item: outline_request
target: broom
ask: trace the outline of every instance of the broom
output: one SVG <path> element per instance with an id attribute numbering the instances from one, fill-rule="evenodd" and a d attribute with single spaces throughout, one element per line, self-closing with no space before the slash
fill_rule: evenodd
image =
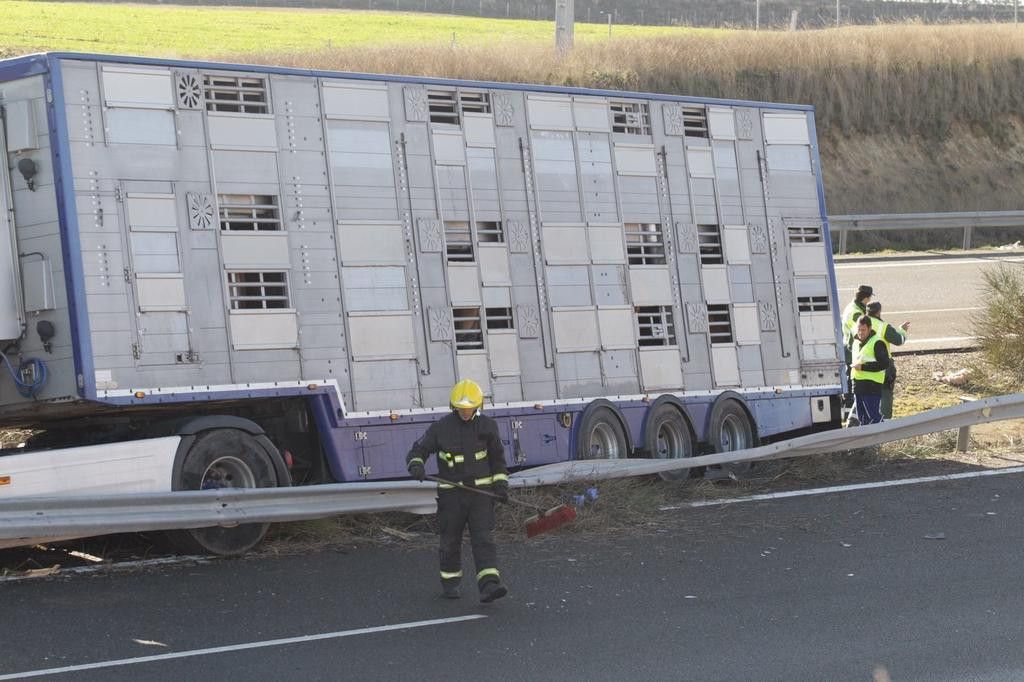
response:
<path id="1" fill-rule="evenodd" d="M 507 501 L 518 506 L 530 508 L 541 512 L 525 520 L 526 537 L 530 538 L 558 528 L 571 522 L 577 518 L 576 510 L 572 507 L 564 504 L 549 509 L 527 502 L 510 497 Z M 491 492 L 427 474 L 426 478 L 433 481 L 453 486 L 499 500 L 504 501 L 502 497 Z"/>

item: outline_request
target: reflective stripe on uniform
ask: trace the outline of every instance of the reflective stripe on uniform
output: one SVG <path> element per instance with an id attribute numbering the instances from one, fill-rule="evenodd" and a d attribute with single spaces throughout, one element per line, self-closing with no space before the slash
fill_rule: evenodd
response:
<path id="1" fill-rule="evenodd" d="M 456 487 L 455 485 L 443 483 L 438 483 L 439 490 L 440 489 L 452 489 Z"/>
<path id="2" fill-rule="evenodd" d="M 463 573 L 461 570 L 456 572 L 449 572 L 441 571 L 440 574 L 442 580 L 458 579 L 463 577 Z"/>
<path id="3" fill-rule="evenodd" d="M 490 485 L 493 480 L 493 476 L 487 476 L 489 477 L 474 479 L 474 486 L 479 486 Z"/>
<path id="4" fill-rule="evenodd" d="M 500 579 L 499 571 L 495 568 L 489 568 L 478 571 L 477 578 L 478 581 L 485 577 L 493 575 L 496 578 Z"/>
<path id="5" fill-rule="evenodd" d="M 504 481 L 508 482 L 508 478 L 507 474 L 501 473 L 495 474 L 491 477 L 492 482 Z"/>
<path id="6" fill-rule="evenodd" d="M 424 464 L 424 460 L 418 457 L 414 457 L 409 460 L 408 464 L 416 463 L 423 464 Z"/>
<path id="7" fill-rule="evenodd" d="M 476 461 L 481 461 L 487 459 L 488 455 L 487 451 L 479 451 L 473 454 Z"/>
<path id="8" fill-rule="evenodd" d="M 449 467 L 454 467 L 455 464 L 460 464 L 464 463 L 464 455 L 453 455 L 452 453 L 444 452 L 438 452 L 438 458 L 447 463 Z"/>

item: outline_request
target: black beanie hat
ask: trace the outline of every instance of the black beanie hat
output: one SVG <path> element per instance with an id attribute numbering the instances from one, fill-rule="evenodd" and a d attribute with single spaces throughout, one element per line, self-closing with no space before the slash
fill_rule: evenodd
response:
<path id="1" fill-rule="evenodd" d="M 856 298 L 860 298 L 873 296 L 873 290 L 871 286 L 867 285 L 860 285 L 857 290 L 856 294 Z"/>
<path id="2" fill-rule="evenodd" d="M 876 301 L 868 304 L 866 309 L 869 314 L 875 315 L 880 313 L 882 309 L 881 303 Z"/>

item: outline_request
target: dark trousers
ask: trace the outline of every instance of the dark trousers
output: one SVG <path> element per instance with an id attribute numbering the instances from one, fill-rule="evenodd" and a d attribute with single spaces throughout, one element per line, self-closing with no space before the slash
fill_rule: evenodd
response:
<path id="1" fill-rule="evenodd" d="M 861 425 L 867 425 L 882 422 L 883 419 L 880 408 L 881 404 L 881 395 L 875 394 L 855 394 L 856 404 L 856 414 Z"/>
<path id="2" fill-rule="evenodd" d="M 853 385 L 851 374 L 852 356 L 852 350 L 848 344 L 844 348 L 844 361 L 846 381 L 848 393 L 844 394 L 843 399 L 843 407 L 850 408 L 854 406 Z"/>
<path id="3" fill-rule="evenodd" d="M 887 385 L 883 386 L 882 393 L 880 397 L 880 407 L 881 413 L 884 419 L 888 420 L 892 419 L 894 401 L 893 388 Z"/>
<path id="4" fill-rule="evenodd" d="M 464 529 L 469 524 L 471 545 L 477 574 L 489 569 L 497 571 L 497 551 L 492 536 L 495 521 L 494 500 L 483 495 L 461 489 L 439 490 L 438 499 L 438 516 L 440 539 L 440 571 L 446 574 L 460 573 L 462 568 L 461 554 Z M 478 578 L 478 585 L 499 579 L 495 573 L 489 573 Z M 452 582 L 458 582 L 459 578 L 451 578 Z"/>
<path id="5" fill-rule="evenodd" d="M 892 419 L 894 398 L 894 387 L 896 379 L 896 370 L 894 362 L 890 359 L 890 364 L 886 371 L 885 380 L 882 388 L 881 403 L 881 412 L 884 419 L 888 420 Z"/>

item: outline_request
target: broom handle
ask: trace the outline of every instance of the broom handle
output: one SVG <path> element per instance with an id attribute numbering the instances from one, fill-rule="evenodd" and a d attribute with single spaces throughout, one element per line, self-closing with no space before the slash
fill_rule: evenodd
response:
<path id="1" fill-rule="evenodd" d="M 474 487 L 468 486 L 459 482 L 452 481 L 428 474 L 424 477 L 435 482 L 454 486 L 458 488 L 473 492 L 502 501 L 506 500 L 497 494 Z M 520 506 L 531 508 L 545 513 L 546 511 L 544 507 L 509 497 L 507 501 Z"/>

